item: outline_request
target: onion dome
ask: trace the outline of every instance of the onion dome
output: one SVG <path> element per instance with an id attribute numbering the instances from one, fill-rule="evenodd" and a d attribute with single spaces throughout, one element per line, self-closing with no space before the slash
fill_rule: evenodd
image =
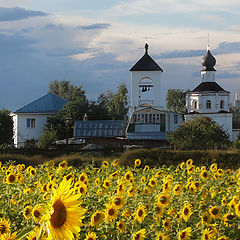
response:
<path id="1" fill-rule="evenodd" d="M 203 67 L 204 68 L 200 71 L 217 71 L 214 69 L 215 63 L 216 65 L 216 60 L 211 53 L 209 49 L 209 46 L 207 49 L 207 52 L 205 56 L 201 59 L 201 63 Z"/>

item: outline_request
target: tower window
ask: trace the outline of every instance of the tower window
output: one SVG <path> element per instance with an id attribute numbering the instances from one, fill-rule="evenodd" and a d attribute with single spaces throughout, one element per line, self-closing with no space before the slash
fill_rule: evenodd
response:
<path id="1" fill-rule="evenodd" d="M 211 102 L 212 101 L 208 100 L 206 102 L 206 109 L 211 109 Z"/>
<path id="2" fill-rule="evenodd" d="M 220 109 L 224 109 L 224 100 L 221 100 L 220 103 Z"/>

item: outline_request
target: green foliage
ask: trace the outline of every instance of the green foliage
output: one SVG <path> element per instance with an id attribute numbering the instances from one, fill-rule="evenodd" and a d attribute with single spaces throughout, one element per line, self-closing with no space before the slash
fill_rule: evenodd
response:
<path id="1" fill-rule="evenodd" d="M 209 118 L 205 117 L 200 117 L 202 118 L 188 120 L 183 124 L 179 126 L 177 130 L 170 134 L 169 135 L 169 140 L 176 148 L 181 149 L 212 149 L 216 148 L 220 149 L 228 147 L 230 144 L 229 137 L 225 131 L 215 122 Z"/>
<path id="2" fill-rule="evenodd" d="M 240 108 L 238 107 L 232 107 L 230 108 L 230 112 L 232 112 L 233 116 L 233 128 L 235 129 L 239 129 L 240 127 Z"/>
<path id="3" fill-rule="evenodd" d="M 179 89 L 168 89 L 167 95 L 166 98 L 166 105 L 168 110 L 179 113 L 183 114 L 186 113 L 185 105 L 186 103 L 186 91 Z"/>
<path id="4" fill-rule="evenodd" d="M 58 140 L 57 136 L 56 131 L 52 130 L 51 131 L 47 130 L 46 132 L 45 130 L 41 137 L 39 143 L 40 148 L 48 148 L 52 146 L 56 140 Z"/>
<path id="5" fill-rule="evenodd" d="M 11 112 L 5 109 L 1 109 L 3 110 L 0 110 L 0 145 L 7 145 L 12 143 L 13 133 L 13 121 L 11 116 L 8 114 Z"/>

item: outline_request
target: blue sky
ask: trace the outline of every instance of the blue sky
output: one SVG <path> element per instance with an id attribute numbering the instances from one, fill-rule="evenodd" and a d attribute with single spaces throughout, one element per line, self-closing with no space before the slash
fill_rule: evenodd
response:
<path id="1" fill-rule="evenodd" d="M 83 0 L 40 0 L 0 0 L 0 108 L 6 108 L 13 111 L 38 98 L 47 92 L 49 83 L 54 80 L 70 80 L 72 84 L 82 85 L 89 100 L 95 100 L 100 93 L 109 90 L 115 91 L 120 83 L 125 82 L 129 87 L 130 77 L 129 70 L 144 53 L 144 44 L 147 35 L 149 47 L 149 53 L 164 70 L 162 77 L 162 86 L 165 92 L 170 88 L 192 89 L 200 83 L 201 58 L 205 54 L 209 36 L 210 48 L 217 61 L 216 70 L 216 81 L 224 88 L 234 93 L 240 91 L 240 8 L 238 0 L 219 1 L 215 0 L 117 0 Z"/>

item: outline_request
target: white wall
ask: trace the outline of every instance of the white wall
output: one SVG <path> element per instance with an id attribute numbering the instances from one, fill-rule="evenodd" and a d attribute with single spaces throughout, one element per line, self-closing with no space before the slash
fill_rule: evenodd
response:
<path id="1" fill-rule="evenodd" d="M 39 140 L 43 132 L 45 124 L 47 120 L 47 116 L 48 117 L 52 115 L 42 114 L 16 114 L 18 115 L 13 115 L 14 127 L 14 146 L 18 148 L 23 146 L 24 145 L 24 141 L 28 139 L 34 139 Z M 35 128 L 28 128 L 27 125 L 27 119 L 29 118 L 35 118 Z"/>

